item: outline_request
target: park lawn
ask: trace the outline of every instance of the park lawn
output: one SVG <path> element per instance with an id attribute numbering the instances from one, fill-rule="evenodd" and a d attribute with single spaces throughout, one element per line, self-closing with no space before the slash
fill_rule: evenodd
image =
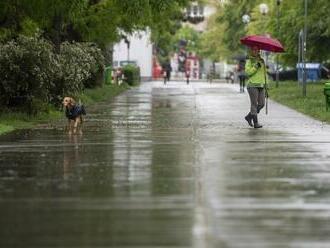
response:
<path id="1" fill-rule="evenodd" d="M 324 122 L 330 123 L 330 112 L 326 112 L 325 99 L 323 92 L 324 82 L 312 83 L 307 83 L 307 96 L 305 97 L 302 96 L 302 86 L 297 83 L 297 81 L 287 81 L 281 82 L 280 80 L 278 88 L 276 88 L 274 82 L 271 83 L 269 92 L 270 98 L 280 103 L 298 111 L 302 113 Z"/>
<path id="2" fill-rule="evenodd" d="M 63 112 L 59 110 L 55 110 L 54 107 L 49 106 L 48 113 L 41 113 L 32 116 L 25 113 L 9 112 L 4 112 L 0 113 L 0 135 L 10 132 L 17 129 L 24 129 L 31 128 L 38 124 L 47 123 L 63 118 Z M 101 101 L 109 100 L 129 88 L 125 83 L 120 86 L 114 85 L 105 85 L 101 87 L 93 89 L 86 89 L 78 98 L 86 105 L 91 105 Z"/>

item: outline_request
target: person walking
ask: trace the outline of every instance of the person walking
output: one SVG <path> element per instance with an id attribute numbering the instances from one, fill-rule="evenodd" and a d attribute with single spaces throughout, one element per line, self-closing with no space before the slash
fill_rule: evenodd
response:
<path id="1" fill-rule="evenodd" d="M 245 89 L 245 77 L 246 79 L 245 71 L 245 60 L 240 60 L 237 66 L 237 74 L 239 79 L 240 85 L 240 92 L 243 93 L 244 93 Z"/>
<path id="2" fill-rule="evenodd" d="M 167 70 L 163 69 L 162 68 L 163 79 L 164 85 L 166 85 L 168 76 L 167 75 Z"/>
<path id="3" fill-rule="evenodd" d="M 249 55 L 246 62 L 245 68 L 245 72 L 248 78 L 247 89 L 249 94 L 250 100 L 250 111 L 246 117 L 245 115 L 245 119 L 251 127 L 258 128 L 263 128 L 258 121 L 258 114 L 265 104 L 266 80 L 266 66 L 264 61 L 260 55 L 260 49 L 257 47 L 252 47 L 250 51 L 249 50 Z"/>
<path id="4" fill-rule="evenodd" d="M 188 69 L 187 68 L 185 73 L 186 77 L 186 84 L 188 85 L 190 81 L 190 70 Z"/>
<path id="5" fill-rule="evenodd" d="M 164 84 L 166 84 L 166 82 L 169 82 L 171 78 L 171 74 L 172 68 L 170 63 L 169 61 L 167 62 L 163 65 L 163 72 Z"/>
<path id="6" fill-rule="evenodd" d="M 166 67 L 165 66 L 167 81 L 169 82 L 171 78 L 171 74 L 172 70 L 171 63 L 169 62 L 167 62 Z"/>

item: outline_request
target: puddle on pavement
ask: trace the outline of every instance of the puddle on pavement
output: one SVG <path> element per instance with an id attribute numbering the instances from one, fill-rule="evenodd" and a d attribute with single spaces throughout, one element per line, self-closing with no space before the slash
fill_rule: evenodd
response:
<path id="1" fill-rule="evenodd" d="M 90 111 L 86 122 L 85 133 L 81 136 L 69 136 L 63 133 L 62 121 L 53 129 L 40 128 L 15 132 L 0 138 L 0 206 L 1 216 L 0 247 L 199 247 L 274 247 L 278 246 L 297 247 L 304 243 L 316 247 L 319 241 L 329 245 L 328 228 L 330 189 L 328 157 L 320 155 L 320 148 L 326 154 L 326 143 L 319 143 L 318 132 L 307 138 L 289 128 L 281 130 L 267 126 L 259 132 L 248 128 L 241 118 L 242 112 L 232 110 L 246 105 L 246 100 L 227 87 L 194 83 L 188 86 L 178 83 L 172 88 L 162 88 L 161 83 L 144 84 L 119 96 L 110 104 L 105 103 Z"/>

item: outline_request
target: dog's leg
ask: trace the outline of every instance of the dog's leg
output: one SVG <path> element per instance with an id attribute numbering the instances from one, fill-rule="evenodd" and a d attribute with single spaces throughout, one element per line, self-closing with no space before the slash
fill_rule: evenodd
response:
<path id="1" fill-rule="evenodd" d="M 80 117 L 76 117 L 78 118 L 75 118 L 74 123 L 73 133 L 76 134 L 77 132 L 78 129 L 79 131 L 80 121 Z"/>
<path id="2" fill-rule="evenodd" d="M 70 125 L 71 123 L 69 119 L 68 118 L 68 123 L 65 127 L 64 131 L 66 132 L 70 132 Z"/>
<path id="3" fill-rule="evenodd" d="M 78 122 L 76 118 L 74 121 L 73 129 L 73 133 L 76 134 L 77 130 Z"/>
<path id="4" fill-rule="evenodd" d="M 74 120 L 69 120 L 69 135 L 71 135 L 74 130 Z"/>
<path id="5" fill-rule="evenodd" d="M 80 121 L 79 130 L 79 134 L 82 135 L 83 133 L 82 129 L 83 131 L 83 121 L 84 123 L 83 118 L 84 117 L 80 116 Z"/>

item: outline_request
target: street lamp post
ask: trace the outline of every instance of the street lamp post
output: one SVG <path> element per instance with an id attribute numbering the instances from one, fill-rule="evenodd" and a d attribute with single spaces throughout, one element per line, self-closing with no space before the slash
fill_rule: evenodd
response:
<path id="1" fill-rule="evenodd" d="M 303 40 L 303 45 L 302 49 L 303 49 L 302 53 L 303 65 L 303 95 L 305 98 L 306 94 L 307 73 L 306 70 L 306 62 L 307 42 L 307 6 L 308 8 L 307 0 L 305 0 L 304 5 L 305 10 L 304 13 L 304 23 Z"/>
<path id="2" fill-rule="evenodd" d="M 280 9 L 280 5 L 282 1 L 283 0 L 276 0 L 277 6 L 277 35 L 278 37 L 280 32 L 279 21 Z M 276 58 L 276 89 L 279 85 L 279 56 L 277 53 Z"/>
<path id="3" fill-rule="evenodd" d="M 267 4 L 263 3 L 262 2 L 259 6 L 259 10 L 263 17 L 264 25 L 263 30 L 264 28 L 263 32 L 265 36 L 266 34 L 266 22 L 265 17 L 269 10 L 269 8 Z M 266 65 L 268 65 L 268 52 L 265 52 L 264 54 L 266 58 Z"/>
<path id="4" fill-rule="evenodd" d="M 124 39 L 125 44 L 126 42 L 127 48 L 127 61 L 131 60 L 130 59 L 130 41 L 126 36 Z"/>

